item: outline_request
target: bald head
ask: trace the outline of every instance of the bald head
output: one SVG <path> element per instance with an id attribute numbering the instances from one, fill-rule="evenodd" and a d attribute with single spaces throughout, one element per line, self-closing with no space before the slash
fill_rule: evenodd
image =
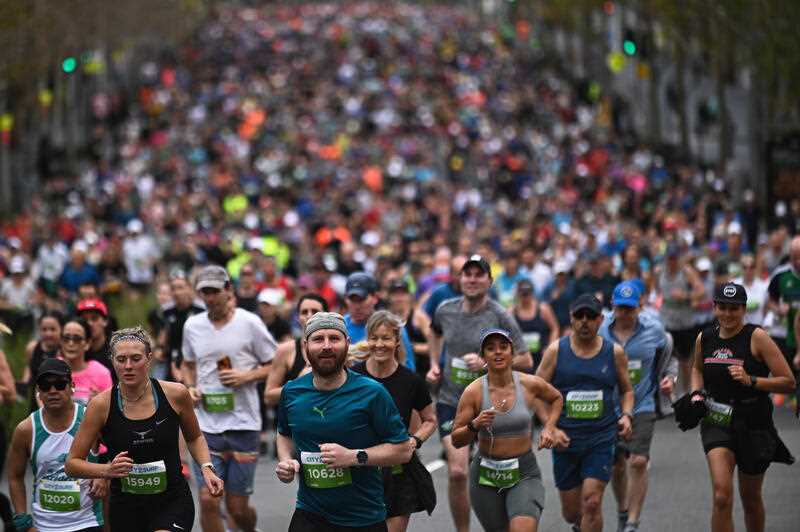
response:
<path id="1" fill-rule="evenodd" d="M 795 272 L 800 272 L 800 234 L 791 240 L 789 250 L 790 260 Z"/>

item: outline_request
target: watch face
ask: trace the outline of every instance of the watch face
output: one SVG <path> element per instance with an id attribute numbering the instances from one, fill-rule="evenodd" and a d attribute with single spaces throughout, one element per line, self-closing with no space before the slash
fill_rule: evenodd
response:
<path id="1" fill-rule="evenodd" d="M 366 464 L 368 460 L 368 454 L 364 451 L 362 450 L 357 452 L 357 460 L 359 464 Z"/>

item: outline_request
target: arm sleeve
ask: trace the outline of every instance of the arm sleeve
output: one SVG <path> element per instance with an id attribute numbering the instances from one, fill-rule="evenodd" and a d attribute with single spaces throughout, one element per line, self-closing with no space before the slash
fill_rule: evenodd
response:
<path id="1" fill-rule="evenodd" d="M 405 426 L 395 405 L 390 395 L 382 385 L 376 386 L 370 410 L 372 417 L 372 424 L 379 439 L 382 443 L 401 443 L 409 439 Z"/>
<path id="2" fill-rule="evenodd" d="M 288 422 L 288 417 L 286 409 L 286 385 L 282 390 L 277 410 L 276 423 L 278 433 L 286 437 L 291 437 L 292 435 L 291 429 Z"/>

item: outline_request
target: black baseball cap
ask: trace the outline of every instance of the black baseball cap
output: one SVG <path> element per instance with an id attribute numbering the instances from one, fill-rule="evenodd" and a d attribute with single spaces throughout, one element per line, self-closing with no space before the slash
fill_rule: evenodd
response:
<path id="1" fill-rule="evenodd" d="M 592 294 L 586 293 L 577 297 L 570 306 L 570 313 L 572 314 L 585 309 L 599 315 L 602 311 L 602 303 Z"/>
<path id="2" fill-rule="evenodd" d="M 520 279 L 516 284 L 516 289 L 518 293 L 532 293 L 534 290 L 534 286 L 531 280 L 527 279 Z"/>
<path id="3" fill-rule="evenodd" d="M 377 283 L 372 275 L 365 272 L 353 272 L 347 279 L 345 291 L 345 297 L 356 296 L 364 298 L 376 292 L 378 288 Z"/>
<path id="4" fill-rule="evenodd" d="M 468 267 L 472 265 L 476 265 L 491 277 L 491 269 L 490 265 L 487 260 L 478 254 L 473 254 L 467 259 L 461 269 L 461 272 L 464 272 Z"/>
<path id="5" fill-rule="evenodd" d="M 64 360 L 56 358 L 48 358 L 41 363 L 37 372 L 37 382 L 46 375 L 52 375 L 62 377 L 71 378 L 71 370 L 68 364 Z"/>
<path id="6" fill-rule="evenodd" d="M 742 285 L 730 282 L 717 286 L 713 299 L 714 303 L 725 303 L 741 305 L 746 305 L 747 301 L 747 296 L 746 289 Z"/>
<path id="7" fill-rule="evenodd" d="M 405 293 L 409 292 L 409 287 L 407 282 L 404 279 L 398 278 L 391 281 L 388 288 L 390 292 L 396 292 L 400 291 Z"/>

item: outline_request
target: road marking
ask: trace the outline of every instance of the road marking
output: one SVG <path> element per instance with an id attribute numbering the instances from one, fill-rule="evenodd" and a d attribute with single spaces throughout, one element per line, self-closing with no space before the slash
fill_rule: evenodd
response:
<path id="1" fill-rule="evenodd" d="M 429 473 L 431 473 L 445 466 L 446 462 L 445 461 L 440 459 L 437 459 L 433 461 L 426 465 L 426 469 L 427 469 Z"/>

